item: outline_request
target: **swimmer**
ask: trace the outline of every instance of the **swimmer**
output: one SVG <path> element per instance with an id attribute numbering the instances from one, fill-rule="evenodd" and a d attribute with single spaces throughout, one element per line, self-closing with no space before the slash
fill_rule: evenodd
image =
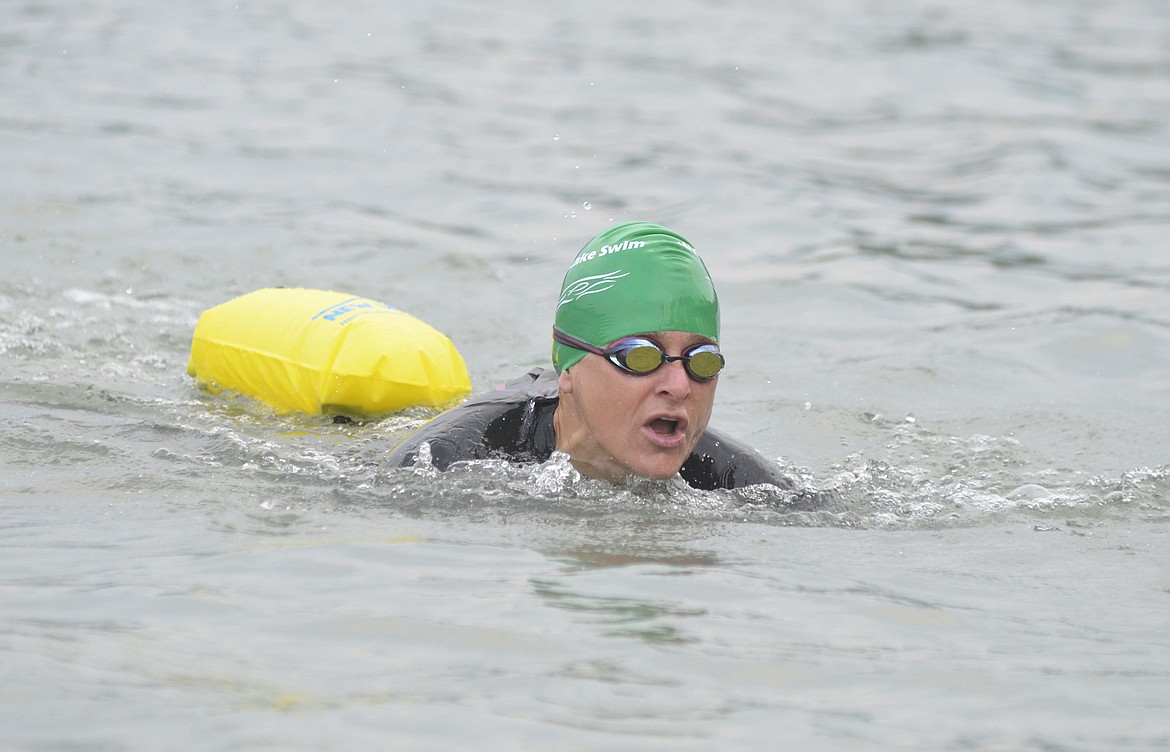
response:
<path id="1" fill-rule="evenodd" d="M 634 477 L 664 480 L 680 475 L 692 488 L 709 489 L 765 484 L 789 488 L 792 482 L 757 452 L 708 427 L 719 377 L 726 364 L 719 347 L 720 321 L 716 291 L 704 263 L 687 239 L 664 227 L 646 221 L 616 225 L 595 237 L 577 254 L 564 279 L 554 319 L 551 370 L 541 368 L 436 417 L 407 438 L 390 454 L 389 465 L 411 466 L 428 450 L 431 463 L 442 471 L 456 461 L 496 458 L 517 462 L 544 462 L 556 451 L 567 454 L 573 467 L 583 475 L 617 484 Z"/>

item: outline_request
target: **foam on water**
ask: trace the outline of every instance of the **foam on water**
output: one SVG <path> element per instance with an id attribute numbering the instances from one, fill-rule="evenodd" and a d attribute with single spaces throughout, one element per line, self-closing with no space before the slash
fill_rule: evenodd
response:
<path id="1" fill-rule="evenodd" d="M 251 399 L 203 394 L 194 409 L 205 412 L 188 428 L 182 443 L 202 445 L 197 452 L 181 454 L 170 448 L 156 449 L 152 458 L 184 466 L 187 473 L 228 467 L 250 481 L 278 486 L 309 484 L 314 490 L 298 503 L 310 508 L 323 504 L 426 516 L 460 516 L 519 519 L 602 519 L 632 521 L 666 517 L 679 520 L 744 521 L 766 524 L 907 530 L 1024 523 L 1047 529 L 1074 529 L 1106 524 L 1166 521 L 1170 512 L 1166 467 L 1135 468 L 1116 478 L 1037 464 L 1013 437 L 941 436 L 906 421 L 882 421 L 888 442 L 881 459 L 853 453 L 821 474 L 778 458 L 777 462 L 796 483 L 794 491 L 765 486 L 728 491 L 703 492 L 680 483 L 639 481 L 620 488 L 581 477 L 560 453 L 541 465 L 516 465 L 500 461 L 460 462 L 446 472 L 435 471 L 424 456 L 412 469 L 385 468 L 381 462 L 395 443 L 433 414 L 424 410 L 364 423 L 340 423 L 331 419 L 273 415 Z M 173 417 L 193 406 L 165 405 Z"/>
<path id="2" fill-rule="evenodd" d="M 4 388 L 10 404 L 50 408 L 5 436 L 10 460 L 74 464 L 125 454 L 102 430 L 110 418 L 140 426 L 124 433 L 141 434 L 139 441 L 159 443 L 145 461 L 164 477 L 176 470 L 192 479 L 211 472 L 230 485 L 260 482 L 279 488 L 309 484 L 291 495 L 311 507 L 322 503 L 375 507 L 405 514 L 600 517 L 617 514 L 634 519 L 662 515 L 711 520 L 745 520 L 767 524 L 899 529 L 938 528 L 1018 522 L 1063 529 L 1132 521 L 1164 521 L 1169 510 L 1165 466 L 1134 467 L 1117 475 L 1094 474 L 1092 470 L 1045 465 L 1011 436 L 937 434 L 912 418 L 892 420 L 873 414 L 861 416 L 880 451 L 847 454 L 824 468 L 812 469 L 782 457 L 776 460 L 797 483 L 795 492 L 762 487 L 730 492 L 701 492 L 672 483 L 616 488 L 582 478 L 559 458 L 537 467 L 513 467 L 501 462 L 469 463 L 442 474 L 428 469 L 388 470 L 381 463 L 390 447 L 435 413 L 420 409 L 374 421 L 341 424 L 329 419 L 277 414 L 246 396 L 207 394 L 181 373 L 183 333 L 193 320 L 190 302 L 69 288 L 51 301 L 24 287 L 1 297 L 0 347 L 15 369 Z M 855 416 L 843 413 L 831 430 L 847 433 Z M 63 421 L 74 434 L 61 435 Z"/>

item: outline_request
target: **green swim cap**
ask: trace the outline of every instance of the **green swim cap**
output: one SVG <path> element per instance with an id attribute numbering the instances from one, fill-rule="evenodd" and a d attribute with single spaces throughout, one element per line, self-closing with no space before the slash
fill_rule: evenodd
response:
<path id="1" fill-rule="evenodd" d="M 576 256 L 564 279 L 553 326 L 565 333 L 599 347 L 626 336 L 659 331 L 682 331 L 701 335 L 717 341 L 719 336 L 719 312 L 717 296 L 707 269 L 690 243 L 680 235 L 664 227 L 646 222 L 629 222 L 609 228 L 588 242 Z M 586 355 L 585 351 L 554 342 L 552 352 L 553 363 L 558 373 L 574 365 Z"/>

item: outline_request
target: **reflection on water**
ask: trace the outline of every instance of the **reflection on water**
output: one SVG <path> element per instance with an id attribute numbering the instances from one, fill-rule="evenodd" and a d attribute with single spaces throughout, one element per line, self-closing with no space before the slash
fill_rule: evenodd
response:
<path id="1" fill-rule="evenodd" d="M 701 609 L 690 609 L 676 604 L 648 599 L 593 596 L 574 591 L 575 583 L 533 581 L 534 594 L 552 607 L 565 610 L 586 622 L 601 625 L 603 634 L 620 637 L 632 637 L 652 643 L 681 643 L 689 641 L 685 633 L 685 628 L 661 623 L 664 619 L 672 621 L 691 616 L 702 616 L 705 612 Z"/>
<path id="2" fill-rule="evenodd" d="M 661 531 L 652 526 L 646 526 L 641 529 L 636 528 L 626 531 L 627 538 L 604 547 L 597 545 L 573 547 L 560 554 L 572 569 L 598 569 L 639 565 L 659 565 L 684 569 L 692 567 L 713 566 L 719 563 L 714 554 L 672 549 L 663 545 Z"/>

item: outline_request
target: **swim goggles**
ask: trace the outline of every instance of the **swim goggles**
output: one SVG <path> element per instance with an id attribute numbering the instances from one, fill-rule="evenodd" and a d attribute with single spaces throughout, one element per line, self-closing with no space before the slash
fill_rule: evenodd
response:
<path id="1" fill-rule="evenodd" d="M 621 339 L 608 348 L 599 348 L 565 333 L 553 327 L 553 339 L 564 345 L 602 356 L 623 371 L 638 376 L 650 374 L 667 362 L 681 361 L 688 375 L 697 382 L 706 382 L 714 378 L 725 368 L 725 360 L 716 344 L 697 344 L 686 349 L 680 356 L 667 355 L 661 345 L 646 337 L 629 337 Z"/>

